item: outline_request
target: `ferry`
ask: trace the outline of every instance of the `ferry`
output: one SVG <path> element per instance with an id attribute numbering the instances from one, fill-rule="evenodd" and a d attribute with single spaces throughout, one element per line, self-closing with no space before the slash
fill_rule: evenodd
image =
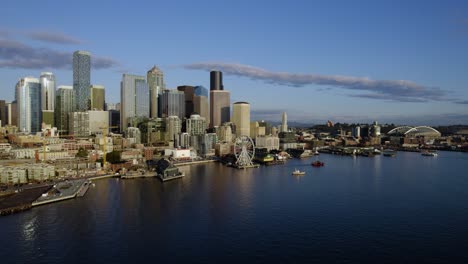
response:
<path id="1" fill-rule="evenodd" d="M 292 175 L 305 175 L 305 171 L 301 171 L 297 169 L 295 169 L 292 173 Z"/>

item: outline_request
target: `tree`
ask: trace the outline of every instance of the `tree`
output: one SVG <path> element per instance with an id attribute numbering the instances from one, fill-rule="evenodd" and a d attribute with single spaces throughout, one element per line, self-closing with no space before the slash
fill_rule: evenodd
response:
<path id="1" fill-rule="evenodd" d="M 78 152 L 75 157 L 80 158 L 84 158 L 88 157 L 88 153 L 84 148 L 80 147 L 80 150 L 79 148 Z"/>
<path id="2" fill-rule="evenodd" d="M 121 152 L 117 151 L 113 151 L 109 153 L 107 153 L 106 157 L 106 161 L 108 161 L 110 163 L 117 163 L 121 162 Z"/>

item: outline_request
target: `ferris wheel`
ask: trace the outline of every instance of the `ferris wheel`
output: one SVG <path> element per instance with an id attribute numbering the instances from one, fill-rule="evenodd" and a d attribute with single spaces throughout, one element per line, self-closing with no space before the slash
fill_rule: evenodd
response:
<path id="1" fill-rule="evenodd" d="M 253 166 L 252 160 L 253 160 L 255 153 L 255 146 L 252 139 L 250 137 L 246 136 L 242 136 L 237 138 L 236 139 L 234 145 L 234 149 L 236 160 L 237 158 L 236 165 L 240 168 L 244 168 Z"/>

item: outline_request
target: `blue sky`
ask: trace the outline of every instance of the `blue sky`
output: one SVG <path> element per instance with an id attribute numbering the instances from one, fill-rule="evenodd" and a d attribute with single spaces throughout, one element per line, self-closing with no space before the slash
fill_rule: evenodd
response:
<path id="1" fill-rule="evenodd" d="M 74 50 L 86 50 L 91 52 L 94 65 L 91 76 L 92 83 L 105 85 L 107 102 L 118 102 L 121 76 L 125 72 L 144 75 L 155 64 L 164 71 L 168 89 L 184 84 L 209 86 L 209 69 L 218 69 L 224 71 L 224 87 L 231 91 L 231 101 L 250 101 L 253 119 L 281 120 L 281 112 L 286 111 L 290 120 L 319 123 L 329 120 L 337 122 L 369 122 L 373 120 L 392 123 L 430 125 L 468 123 L 468 1 L 125 1 L 45 1 L 7 1 L 3 3 L 0 12 L 0 98 L 12 101 L 14 96 L 14 87 L 18 79 L 25 76 L 39 76 L 41 71 L 55 72 L 58 85 L 72 85 L 71 55 Z"/>

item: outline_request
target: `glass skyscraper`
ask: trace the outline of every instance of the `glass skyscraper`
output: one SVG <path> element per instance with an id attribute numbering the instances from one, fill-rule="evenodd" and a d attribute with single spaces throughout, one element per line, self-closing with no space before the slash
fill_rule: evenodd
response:
<path id="1" fill-rule="evenodd" d="M 151 118 L 155 118 L 159 116 L 161 116 L 160 109 L 161 107 L 159 106 L 160 96 L 165 88 L 164 78 L 164 74 L 163 73 L 158 67 L 155 66 L 147 72 L 147 80 L 150 93 L 150 116 Z"/>
<path id="2" fill-rule="evenodd" d="M 42 72 L 40 77 L 41 93 L 42 115 L 42 119 L 43 123 L 53 126 L 55 125 L 54 119 L 55 99 L 55 95 L 56 85 L 55 76 L 50 72 Z"/>
<path id="3" fill-rule="evenodd" d="M 75 94 L 72 86 L 59 86 L 57 90 L 55 116 L 56 125 L 59 132 L 63 134 L 69 134 L 69 113 L 74 112 L 75 106 L 75 99 L 74 101 Z"/>
<path id="4" fill-rule="evenodd" d="M 76 111 L 85 111 L 90 109 L 90 87 L 91 55 L 88 51 L 75 51 L 73 54 L 73 88 L 76 95 L 75 99 L 76 107 Z"/>
<path id="5" fill-rule="evenodd" d="M 23 78 L 17 83 L 15 93 L 15 97 L 17 104 L 17 108 L 18 112 L 17 117 L 17 126 L 21 132 L 33 133 L 41 131 L 42 116 L 41 115 L 41 87 L 39 79 L 35 78 L 27 77 Z"/>
<path id="6" fill-rule="evenodd" d="M 182 120 L 185 116 L 185 96 L 184 92 L 176 90 L 171 90 L 167 89 L 169 90 L 165 90 L 162 96 L 162 116 L 165 117 L 173 116 L 177 116 Z"/>
<path id="7" fill-rule="evenodd" d="M 121 119 L 121 128 L 122 132 L 127 130 L 128 124 L 130 118 L 139 117 L 149 117 L 150 112 L 149 107 L 150 100 L 149 95 L 149 89 L 144 76 L 140 76 L 128 74 L 123 74 L 121 85 L 121 111 L 120 115 Z"/>

